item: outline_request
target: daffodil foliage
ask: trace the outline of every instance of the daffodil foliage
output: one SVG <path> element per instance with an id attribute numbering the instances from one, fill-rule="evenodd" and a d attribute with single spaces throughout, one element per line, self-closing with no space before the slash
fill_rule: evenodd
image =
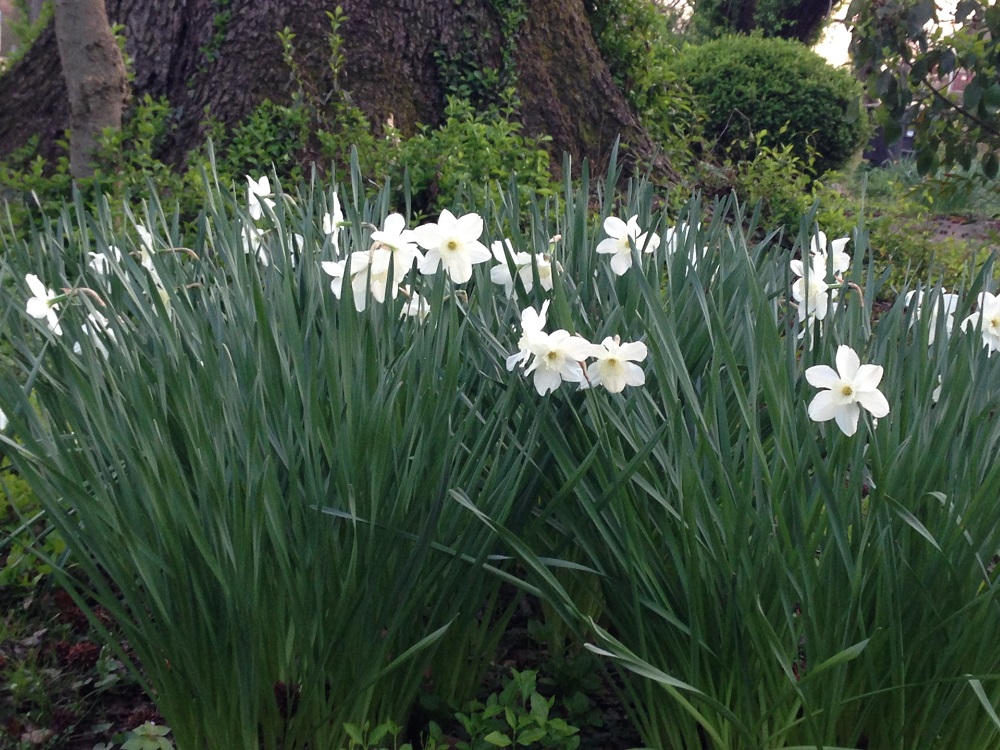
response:
<path id="1" fill-rule="evenodd" d="M 634 183 L 616 200 L 614 165 L 600 191 L 587 178 L 544 204 L 511 190 L 500 202 L 449 210 L 422 224 L 390 209 L 386 193 L 365 203 L 357 169 L 349 186 L 286 187 L 261 175 L 225 190 L 212 186 L 196 233 L 188 238 L 157 202 L 129 207 L 126 227 L 72 205 L 18 241 L 4 234 L 0 318 L 13 355 L 0 374 L 0 443 L 42 500 L 87 580 L 64 579 L 83 600 L 105 606 L 129 642 L 180 748 L 337 748 L 347 743 L 344 724 L 404 722 L 422 688 L 459 702 L 473 694 L 508 614 L 498 586 L 509 581 L 545 599 L 618 674 L 628 710 L 649 748 L 935 747 L 988 748 L 997 746 L 1000 654 L 994 556 L 1000 551 L 1000 359 L 1000 308 L 985 271 L 956 293 L 921 284 L 874 318 L 881 275 L 868 261 L 866 229 L 830 241 L 808 216 L 790 255 L 734 202 L 691 200 L 679 214 L 662 213 L 648 183 Z"/>

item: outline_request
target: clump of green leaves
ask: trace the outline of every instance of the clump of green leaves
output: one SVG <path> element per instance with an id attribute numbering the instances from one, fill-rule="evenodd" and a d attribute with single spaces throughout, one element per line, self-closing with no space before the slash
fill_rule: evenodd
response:
<path id="1" fill-rule="evenodd" d="M 146 723 L 130 731 L 126 736 L 120 750 L 173 750 L 174 746 L 173 742 L 166 736 L 170 734 L 170 728 L 150 722 Z"/>
<path id="2" fill-rule="evenodd" d="M 515 175 L 520 189 L 532 192 L 542 197 L 554 194 L 554 185 L 549 168 L 550 156 L 541 146 L 546 139 L 535 139 L 521 134 L 521 124 L 505 118 L 477 113 L 467 101 L 451 98 L 448 102 L 443 123 L 438 128 L 425 128 L 401 144 L 396 163 L 400 171 L 405 169 L 413 197 L 413 207 L 420 215 L 433 213 L 451 206 L 460 195 L 471 205 L 482 205 L 487 196 L 497 197 L 500 186 L 505 186 Z"/>
<path id="3" fill-rule="evenodd" d="M 802 216 L 807 213 L 812 203 L 812 164 L 815 158 L 812 148 L 807 145 L 807 158 L 801 158 L 791 143 L 773 146 L 766 145 L 775 141 L 766 130 L 736 144 L 722 166 L 732 177 L 732 185 L 737 195 L 750 207 L 760 203 L 762 207 L 761 222 L 769 231 L 780 227 L 791 228 L 794 236 Z M 785 137 L 785 126 L 776 136 L 779 141 Z"/>
<path id="4" fill-rule="evenodd" d="M 491 40 L 491 31 L 474 28 L 480 24 L 466 25 L 462 32 L 460 42 L 451 48 L 441 45 L 433 52 L 438 74 L 446 96 L 467 100 L 476 112 L 498 115 L 518 106 L 516 91 L 517 71 L 515 58 L 518 30 L 528 15 L 525 0 L 491 0 L 491 5 L 496 14 L 499 26 L 498 53 L 498 64 L 492 64 L 482 42 Z"/>
<path id="5" fill-rule="evenodd" d="M 16 586 L 31 590 L 52 572 L 52 565 L 65 560 L 66 545 L 59 533 L 46 523 L 45 517 L 37 498 L 23 479 L 10 471 L 10 466 L 0 469 L 0 558 L 3 562 L 0 572 L 0 586 Z"/>
<path id="6" fill-rule="evenodd" d="M 556 698 L 546 698 L 537 691 L 537 673 L 532 670 L 520 671 L 513 669 L 501 692 L 491 694 L 484 702 L 474 701 L 456 717 L 471 740 L 458 742 L 455 746 L 458 750 L 491 750 L 495 748 L 550 748 L 554 750 L 574 750 L 581 744 L 577 728 L 570 725 L 563 719 L 550 715 Z M 433 726 L 431 740 L 440 740 L 440 727 Z"/>

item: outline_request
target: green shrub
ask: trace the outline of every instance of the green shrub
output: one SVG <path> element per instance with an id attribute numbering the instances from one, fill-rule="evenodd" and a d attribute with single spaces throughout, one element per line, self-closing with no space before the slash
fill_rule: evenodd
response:
<path id="1" fill-rule="evenodd" d="M 861 93 L 860 85 L 847 72 L 833 68 L 817 55 L 799 43 L 754 35 L 724 37 L 702 45 L 685 47 L 677 58 L 677 70 L 699 99 L 705 112 L 705 135 L 716 140 L 719 154 L 730 152 L 751 134 L 766 130 L 769 135 L 761 145 L 776 147 L 791 143 L 799 159 L 808 160 L 810 147 L 815 150 L 814 176 L 842 165 L 864 142 L 868 133 L 867 121 L 857 115 L 857 106 Z"/>

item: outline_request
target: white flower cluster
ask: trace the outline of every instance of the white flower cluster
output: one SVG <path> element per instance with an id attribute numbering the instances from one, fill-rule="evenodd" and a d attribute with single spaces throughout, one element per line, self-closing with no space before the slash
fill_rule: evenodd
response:
<path id="1" fill-rule="evenodd" d="M 424 320 L 431 312 L 427 301 L 405 282 L 414 271 L 427 276 L 442 270 L 454 284 L 471 280 L 474 266 L 493 259 L 490 278 L 511 299 L 516 291 L 531 292 L 536 284 L 550 292 L 560 267 L 548 253 L 531 253 L 516 249 L 510 239 L 496 240 L 488 250 L 480 239 L 484 231 L 484 220 L 476 212 L 457 217 L 445 209 L 437 220 L 409 229 L 403 216 L 393 212 L 371 234 L 371 247 L 319 265 L 332 278 L 331 289 L 341 299 L 345 281 L 351 284 L 355 309 L 363 312 L 370 299 L 380 303 L 404 296 L 401 316 Z M 517 351 L 506 359 L 508 371 L 520 366 L 542 396 L 552 392 L 565 382 L 578 384 L 581 389 L 600 386 L 613 393 L 646 383 L 640 364 L 648 357 L 647 345 L 638 341 L 621 343 L 619 336 L 607 337 L 598 345 L 564 329 L 546 332 L 548 301 L 538 311 L 530 307 L 521 311 L 521 334 Z M 824 364 L 806 369 L 805 378 L 821 391 L 808 406 L 809 416 L 816 421 L 834 420 L 845 434 L 854 435 L 862 407 L 877 419 L 888 415 L 890 405 L 878 388 L 883 372 L 879 365 L 862 364 L 855 350 L 843 344 L 836 353 L 836 370 Z M 795 278 L 791 291 L 803 329 L 826 319 L 850 265 L 846 237 L 829 241 L 820 230 L 812 240 L 807 258 L 789 261 Z M 649 255 L 661 247 L 672 256 L 689 227 L 669 227 L 664 238 L 639 226 L 637 214 L 625 221 L 611 215 L 602 223 L 607 237 L 597 245 L 596 253 L 610 256 L 611 272 L 622 276 L 632 267 L 634 251 Z M 100 298 L 93 290 L 81 288 L 53 291 L 35 274 L 27 274 L 26 314 L 43 321 L 54 335 L 62 336 L 59 313 L 62 304 L 75 293 L 86 292 Z M 905 306 L 915 306 L 913 320 L 929 317 L 929 343 L 933 344 L 939 326 L 950 336 L 959 297 L 942 291 L 930 297 L 919 291 L 907 294 Z M 963 321 L 961 329 L 978 328 L 989 351 L 1000 351 L 1000 297 L 984 291 L 978 298 L 978 309 Z M 267 176 L 257 179 L 247 176 L 247 210 L 253 222 L 274 214 L 275 203 Z M 137 225 L 137 256 L 169 313 L 169 298 L 152 259 L 157 253 L 153 236 L 145 227 Z M 92 310 L 80 328 L 106 359 L 117 338 L 106 316 Z M 335 190 L 320 223 L 336 257 L 340 255 L 340 231 L 347 223 Z M 254 254 L 263 266 L 271 264 L 261 241 L 267 230 L 250 224 L 241 230 L 245 254 Z M 88 269 L 99 278 L 122 262 L 122 251 L 109 245 L 104 252 L 90 254 Z M 293 235 L 292 261 L 303 250 L 303 236 Z M 7 417 L 0 412 L 0 430 L 7 425 Z M 550 252 L 561 237 L 550 239 Z M 73 351 L 83 351 L 78 341 Z M 934 391 L 935 402 L 942 387 Z"/>
<path id="2" fill-rule="evenodd" d="M 841 283 L 850 266 L 850 257 L 844 250 L 850 238 L 840 238 L 828 243 L 825 232 L 819 231 L 812 239 L 808 263 L 800 259 L 790 260 L 790 267 L 796 278 L 792 285 L 792 296 L 797 304 L 799 321 L 804 323 L 806 328 L 810 328 L 813 320 L 822 321 L 827 317 L 831 302 L 837 299 L 837 290 L 831 286 Z"/>
<path id="3" fill-rule="evenodd" d="M 644 371 L 635 363 L 647 359 L 647 346 L 640 342 L 621 344 L 618 337 L 608 337 L 598 346 L 561 328 L 548 334 L 545 330 L 548 304 L 546 300 L 539 312 L 530 307 L 521 312 L 522 333 L 517 352 L 508 357 L 506 364 L 509 371 L 521 364 L 526 374 L 533 373 L 534 386 L 541 396 L 557 388 L 564 382 L 579 383 L 581 389 L 601 385 L 611 393 L 619 393 L 627 386 L 639 386 L 645 383 Z M 589 358 L 596 359 L 588 371 L 584 362 Z"/>

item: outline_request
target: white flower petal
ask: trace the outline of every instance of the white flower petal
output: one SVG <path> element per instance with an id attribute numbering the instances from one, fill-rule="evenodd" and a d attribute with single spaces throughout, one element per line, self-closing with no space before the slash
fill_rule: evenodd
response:
<path id="1" fill-rule="evenodd" d="M 860 409 L 857 404 L 849 404 L 840 408 L 835 415 L 836 422 L 844 434 L 848 436 L 854 435 L 857 429 L 860 413 Z"/>
<path id="2" fill-rule="evenodd" d="M 836 359 L 837 369 L 841 378 L 846 381 L 853 381 L 857 373 L 860 366 L 860 360 L 856 352 L 849 345 L 842 345 L 837 348 Z"/>

